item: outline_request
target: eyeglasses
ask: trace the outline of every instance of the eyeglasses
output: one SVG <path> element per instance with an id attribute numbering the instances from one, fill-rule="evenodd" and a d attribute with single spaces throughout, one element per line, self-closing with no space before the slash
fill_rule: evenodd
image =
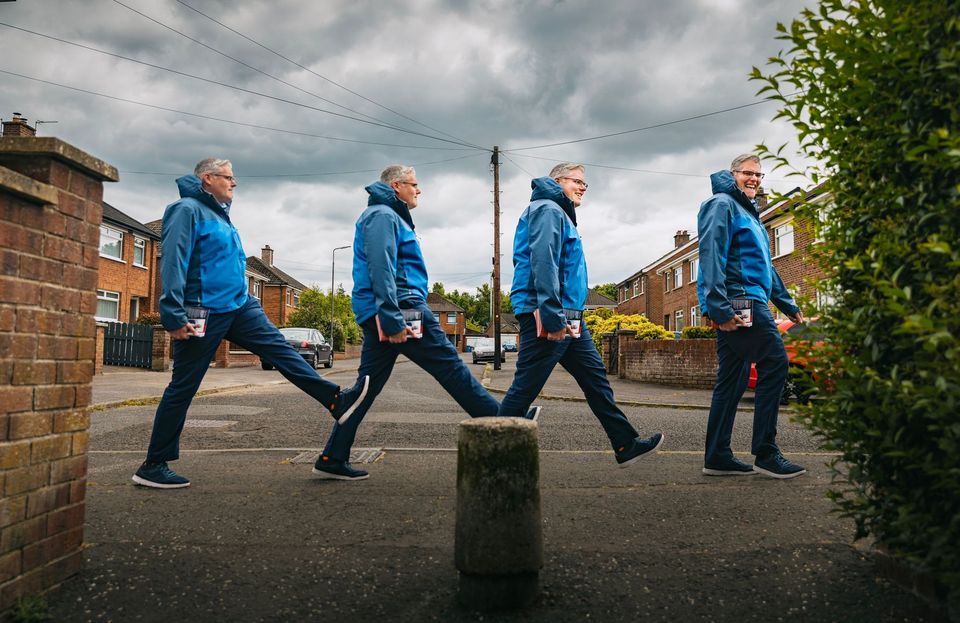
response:
<path id="1" fill-rule="evenodd" d="M 733 172 L 749 177 L 755 177 L 758 179 L 763 179 L 764 173 L 746 170 L 734 170 Z"/>
<path id="2" fill-rule="evenodd" d="M 397 182 L 401 184 L 406 184 L 411 186 L 416 189 L 418 189 L 418 183 L 415 183 L 404 181 Z"/>
<path id="3" fill-rule="evenodd" d="M 581 188 L 585 190 L 588 189 L 588 184 L 584 180 L 576 178 L 562 176 L 557 179 L 564 179 L 572 181 L 578 185 Z"/>
<path id="4" fill-rule="evenodd" d="M 232 183 L 237 183 L 237 178 L 233 176 L 213 173 L 209 174 L 216 177 L 219 177 L 227 180 Z"/>

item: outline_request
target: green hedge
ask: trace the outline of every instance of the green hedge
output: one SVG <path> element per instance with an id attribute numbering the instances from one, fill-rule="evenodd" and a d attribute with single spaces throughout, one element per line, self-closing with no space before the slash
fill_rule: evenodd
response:
<path id="1" fill-rule="evenodd" d="M 715 329 L 707 326 L 687 326 L 682 329 L 681 335 L 681 339 L 715 339 L 717 334 Z"/>
<path id="2" fill-rule="evenodd" d="M 795 126 L 803 155 L 824 166 L 820 176 L 836 203 L 820 233 L 836 303 L 821 313 L 829 345 L 814 372 L 825 400 L 815 402 L 805 414 L 807 423 L 824 439 L 826 447 L 840 452 L 832 496 L 842 513 L 856 520 L 857 537 L 871 535 L 889 551 L 935 576 L 956 617 L 960 615 L 960 260 L 960 22 L 956 3 L 938 0 L 841 2 L 830 0 L 780 29 L 790 51 L 771 60 L 770 74 L 754 69 L 753 77 L 766 85 L 761 91 L 782 104 L 779 114 Z M 782 167 L 790 166 L 782 148 L 766 153 Z M 800 207 L 800 216 L 815 217 L 816 206 Z"/>

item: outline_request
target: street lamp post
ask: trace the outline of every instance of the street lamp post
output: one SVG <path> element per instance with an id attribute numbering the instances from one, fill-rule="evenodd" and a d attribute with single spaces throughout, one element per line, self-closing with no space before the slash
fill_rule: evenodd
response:
<path id="1" fill-rule="evenodd" d="M 332 250 L 331 279 L 330 297 L 331 299 L 331 313 L 329 338 L 332 352 L 334 348 L 334 316 L 335 310 L 334 301 L 335 303 L 334 294 L 335 264 L 335 255 L 336 251 L 351 248 L 348 246 L 340 246 L 342 247 L 337 247 Z"/>

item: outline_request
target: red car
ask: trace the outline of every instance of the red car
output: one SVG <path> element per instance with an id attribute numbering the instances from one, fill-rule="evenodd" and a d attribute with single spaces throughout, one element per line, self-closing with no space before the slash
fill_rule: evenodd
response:
<path id="1" fill-rule="evenodd" d="M 793 397 L 800 399 L 807 399 L 810 389 L 807 384 L 803 381 L 802 370 L 810 360 L 798 354 L 797 344 L 801 339 L 805 342 L 812 341 L 814 348 L 822 343 L 823 339 L 819 327 L 818 319 L 810 319 L 799 325 L 788 319 L 777 321 L 777 327 L 785 341 L 785 347 L 790 367 L 790 372 L 784 387 L 781 403 L 786 404 Z M 757 375 L 755 364 L 751 364 L 748 388 L 752 390 L 756 389 Z"/>

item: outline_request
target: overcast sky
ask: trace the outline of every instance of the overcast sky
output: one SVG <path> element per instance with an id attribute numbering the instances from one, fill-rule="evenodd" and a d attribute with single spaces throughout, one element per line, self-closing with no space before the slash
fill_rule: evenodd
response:
<path id="1" fill-rule="evenodd" d="M 698 206 L 710 193 L 708 176 L 760 142 L 774 146 L 794 139 L 792 127 L 772 120 L 777 106 L 754 95 L 761 85 L 748 79 L 749 71 L 785 47 L 776 37 L 776 22 L 790 22 L 811 2 L 746 0 L 598 1 L 403 1 L 389 4 L 364 0 L 242 2 L 214 0 L 20 0 L 0 3 L 0 69 L 37 80 L 0 73 L 0 118 L 9 119 L 15 111 L 40 124 L 38 134 L 58 137 L 119 168 L 120 182 L 105 187 L 105 201 L 143 223 L 161 218 L 164 207 L 178 197 L 174 181 L 207 155 L 230 158 L 239 181 L 231 214 L 250 256 L 268 244 L 275 250 L 275 264 L 308 285 L 330 286 L 332 247 L 352 244 L 354 222 L 368 201 L 364 189 L 390 163 L 414 164 L 423 193 L 413 214 L 432 281 L 470 291 L 490 278 L 493 234 L 492 177 L 489 151 L 495 144 L 505 151 L 501 173 L 503 290 L 510 290 L 512 237 L 518 217 L 529 201 L 531 177 L 543 176 L 558 161 L 588 162 L 586 176 L 590 186 L 578 215 L 592 285 L 620 281 L 671 249 L 676 230 L 695 232 Z M 533 149 L 528 148 L 654 126 L 758 102 L 747 108 L 613 137 Z M 350 250 L 337 252 L 336 282 L 352 288 Z M 196 76 L 192 78 L 17 30 L 11 26 Z M 775 171 L 764 186 L 784 192 L 804 183 Z M 170 110 L 111 99 L 49 84 L 54 83 Z"/>

